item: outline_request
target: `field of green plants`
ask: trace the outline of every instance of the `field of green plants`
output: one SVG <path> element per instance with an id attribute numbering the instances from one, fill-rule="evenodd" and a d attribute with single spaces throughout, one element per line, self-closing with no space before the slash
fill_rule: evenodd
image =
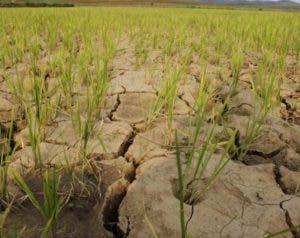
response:
<path id="1" fill-rule="evenodd" d="M 134 238 L 155 237 L 202 237 L 300 237 L 300 12 L 210 9 L 116 7 L 52 9 L 0 9 L 0 237 L 130 237 Z"/>

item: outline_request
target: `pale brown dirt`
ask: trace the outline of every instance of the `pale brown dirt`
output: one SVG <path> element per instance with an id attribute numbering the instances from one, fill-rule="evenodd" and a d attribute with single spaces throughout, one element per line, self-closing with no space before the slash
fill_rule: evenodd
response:
<path id="1" fill-rule="evenodd" d="M 166 117 L 162 115 L 149 127 L 144 126 L 153 102 L 156 98 L 163 72 L 159 66 L 151 77 L 147 69 L 154 60 L 158 60 L 159 52 L 153 52 L 145 64 L 139 67 L 134 66 L 133 48 L 125 38 L 121 43 L 112 63 L 111 80 L 103 109 L 101 113 L 102 120 L 95 126 L 93 138 L 88 143 L 88 156 L 91 166 L 84 171 L 88 185 L 88 194 L 82 194 L 75 191 L 59 216 L 58 237 L 128 237 L 137 238 L 152 237 L 148 227 L 144 221 L 147 216 L 159 237 L 180 237 L 179 206 L 176 191 L 177 171 L 174 150 L 166 145 L 174 145 L 174 134 L 166 133 Z M 300 170 L 300 110 L 299 69 L 294 71 L 295 57 L 291 55 L 287 60 L 287 72 L 283 81 L 281 96 L 282 102 L 266 120 L 261 135 L 248 151 L 243 162 L 230 161 L 215 185 L 200 202 L 191 205 L 185 204 L 186 218 L 190 220 L 188 226 L 189 234 L 193 237 L 264 237 L 269 234 L 300 224 L 300 202 L 299 198 Z M 7 138 L 7 131 L 13 119 L 14 129 L 14 143 L 20 143 L 19 148 L 12 157 L 11 169 L 16 169 L 21 172 L 37 194 L 42 192 L 41 179 L 36 176 L 28 134 L 22 111 L 18 110 L 6 83 L 5 75 L 15 75 L 9 67 L 0 71 L 0 122 L 1 128 L 0 149 L 5 155 L 7 146 L 11 143 Z M 77 169 L 81 163 L 77 146 L 79 142 L 70 119 L 64 115 L 59 115 L 46 129 L 40 146 L 44 164 L 56 167 L 65 166 Z M 251 93 L 250 80 L 255 71 L 255 57 L 249 55 L 243 68 L 238 90 L 229 105 L 229 112 L 226 121 L 231 129 L 239 129 L 241 141 L 244 137 L 247 120 L 252 115 L 255 101 Z M 14 227 L 26 227 L 24 237 L 39 237 L 44 221 L 16 185 L 10 173 L 9 189 L 16 195 L 16 199 L 21 198 L 10 215 L 5 230 L 8 237 Z M 202 67 L 196 60 L 191 63 L 186 79 L 180 83 L 174 114 L 174 127 L 180 130 L 185 130 L 197 92 L 197 85 Z M 219 100 L 228 92 L 228 84 L 225 80 L 232 80 L 229 60 L 223 58 L 217 63 L 212 57 L 209 61 L 207 70 L 208 76 L 217 89 Z M 219 155 L 215 154 L 209 165 L 207 176 L 211 173 L 213 166 L 219 159 Z M 300 237 L 300 231 L 294 229 L 281 237 Z M 50 75 L 49 86 L 55 88 L 55 78 Z M 62 183 L 62 190 L 69 185 L 66 178 Z M 221 136 L 225 136 L 221 124 L 218 129 Z M 25 72 L 24 65 L 20 64 L 17 69 Z M 79 88 L 78 95 L 85 91 Z M 212 108 L 215 102 L 210 102 Z"/>

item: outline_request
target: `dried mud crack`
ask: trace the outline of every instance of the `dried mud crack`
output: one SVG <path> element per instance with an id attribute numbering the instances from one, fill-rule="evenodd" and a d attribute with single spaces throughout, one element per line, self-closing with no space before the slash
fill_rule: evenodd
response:
<path id="1" fill-rule="evenodd" d="M 124 142 L 120 145 L 120 148 L 118 152 L 118 156 L 123 156 L 123 158 L 131 145 L 132 145 L 137 134 L 136 128 L 135 130 L 134 128 L 133 130 L 128 136 Z"/>
<path id="2" fill-rule="evenodd" d="M 284 208 L 283 204 L 293 199 L 294 198 L 290 198 L 281 202 L 280 203 L 279 205 L 281 210 L 284 212 L 286 223 L 288 227 L 294 238 L 300 238 L 300 231 L 296 229 L 298 228 L 295 226 L 299 224 L 293 224 L 292 219 L 288 210 L 289 209 Z M 281 175 L 279 167 L 276 165 L 274 168 L 275 181 L 279 186 L 283 192 L 283 193 L 288 194 L 289 194 L 287 189 L 285 185 L 282 181 L 282 175 Z"/>
<path id="3" fill-rule="evenodd" d="M 280 173 L 279 167 L 276 165 L 274 168 L 275 182 L 276 180 L 276 182 L 284 193 L 287 194 L 287 189 L 281 179 L 282 177 Z"/>
<path id="4" fill-rule="evenodd" d="M 281 208 L 285 215 L 286 222 L 288 226 L 290 231 L 292 234 L 294 238 L 300 238 L 300 231 L 297 231 L 297 229 L 295 225 L 295 224 L 292 223 L 292 220 L 288 210 L 283 207 L 284 202 L 290 201 L 292 198 L 291 199 L 283 201 L 279 204 Z"/>
<path id="5" fill-rule="evenodd" d="M 260 151 L 252 150 L 248 150 L 246 154 L 249 155 L 255 155 L 261 157 L 265 159 L 269 159 L 279 154 L 282 150 L 282 148 L 279 148 L 269 153 L 265 153 Z"/>
<path id="6" fill-rule="evenodd" d="M 123 199 L 126 195 L 126 187 L 122 187 L 124 188 L 119 193 L 115 194 L 107 200 L 107 205 L 105 206 L 104 207 L 102 212 L 104 228 L 109 231 L 113 234 L 115 238 L 121 238 L 126 237 L 127 234 L 122 230 L 120 229 L 118 225 L 119 219 L 119 215 L 118 210 L 121 203 Z"/>
<path id="7" fill-rule="evenodd" d="M 281 102 L 285 105 L 287 111 L 293 110 L 292 109 L 292 107 L 290 103 L 288 103 L 286 99 L 282 97 L 280 97 Z"/>
<path id="8" fill-rule="evenodd" d="M 105 229 L 112 233 L 115 238 L 123 238 L 128 236 L 130 232 L 130 222 L 128 218 L 128 223 L 126 231 L 124 231 L 118 226 L 119 220 L 119 208 L 127 192 L 128 186 L 135 180 L 137 167 L 134 165 L 134 170 L 131 176 L 121 179 L 117 181 L 108 188 L 106 199 L 102 212 L 103 218 L 103 224 Z M 137 130 L 134 128 L 132 132 L 128 136 L 125 140 L 120 146 L 120 148 L 118 152 L 118 156 L 124 157 L 129 148 L 132 144 L 137 134 Z"/>
<path id="9" fill-rule="evenodd" d="M 113 108 L 110 112 L 108 116 L 108 117 L 111 121 L 115 121 L 116 120 L 112 117 L 115 115 L 113 115 L 117 110 L 119 106 L 121 103 L 120 98 L 120 94 L 117 94 L 117 97 L 116 102 Z"/>
<path id="10" fill-rule="evenodd" d="M 189 100 L 185 100 L 183 97 L 183 95 L 178 95 L 178 98 L 183 101 L 188 108 L 193 109 L 193 105 L 192 107 L 189 102 L 187 101 Z"/>

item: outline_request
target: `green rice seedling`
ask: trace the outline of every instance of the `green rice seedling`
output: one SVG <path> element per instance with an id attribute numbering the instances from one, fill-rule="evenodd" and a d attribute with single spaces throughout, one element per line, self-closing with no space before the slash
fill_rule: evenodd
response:
<path id="1" fill-rule="evenodd" d="M 168 128 L 171 129 L 172 129 L 173 116 L 174 112 L 174 107 L 177 96 L 178 87 L 179 81 L 181 78 L 182 72 L 180 68 L 175 70 L 171 77 L 167 87 L 168 88 L 168 92 L 165 97 L 166 97 L 166 108 L 167 114 Z"/>
<path id="2" fill-rule="evenodd" d="M 201 150 L 197 159 L 196 167 L 194 171 L 194 174 L 191 181 L 192 185 L 198 187 L 203 177 L 209 162 L 213 153 L 216 151 L 217 147 L 222 145 L 224 147 L 221 155 L 219 160 L 217 164 L 214 168 L 213 172 L 205 182 L 205 187 L 201 190 L 197 190 L 192 192 L 190 199 L 189 197 L 189 202 L 197 201 L 202 198 L 207 191 L 211 188 L 216 181 L 219 176 L 224 168 L 231 158 L 229 152 L 232 147 L 234 143 L 235 137 L 237 132 L 235 130 L 227 141 L 220 142 L 218 143 L 214 143 L 212 134 L 214 133 L 212 128 L 208 136 L 208 142 L 205 142 Z M 192 182 L 196 180 L 196 183 Z"/>
<path id="3" fill-rule="evenodd" d="M 279 45 L 278 56 L 278 61 L 277 66 L 279 71 L 283 71 L 285 70 L 286 62 L 286 58 L 289 52 L 289 47 L 287 43 L 283 43 L 280 47 Z M 285 38 L 284 41 L 287 41 Z"/>
<path id="4" fill-rule="evenodd" d="M 142 40 L 140 40 L 136 43 L 134 53 L 135 53 L 135 57 L 136 61 L 135 59 L 136 66 L 140 66 L 140 65 L 144 64 L 148 56 L 148 51 L 145 45 L 145 42 Z"/>
<path id="5" fill-rule="evenodd" d="M 236 88 L 237 84 L 239 80 L 241 69 L 241 68 L 243 64 L 243 59 L 241 50 L 238 46 L 238 49 L 233 49 L 231 63 L 232 72 L 233 80 L 232 87 L 235 88 Z"/>
<path id="6" fill-rule="evenodd" d="M 50 28 L 46 28 L 47 30 L 47 34 L 48 44 L 51 51 L 54 51 L 56 47 L 57 43 L 58 33 L 57 31 L 53 30 Z"/>
<path id="7" fill-rule="evenodd" d="M 183 203 L 185 202 L 191 204 L 202 199 L 204 195 L 213 185 L 230 159 L 230 150 L 234 144 L 237 131 L 232 132 L 228 139 L 220 142 L 216 142 L 216 123 L 222 115 L 223 110 L 231 95 L 227 96 L 220 108 L 216 108 L 217 111 L 212 113 L 216 116 L 210 120 L 210 124 L 200 147 L 196 145 L 199 138 L 201 129 L 209 118 L 209 115 L 207 111 L 209 101 L 213 96 L 213 92 L 210 87 L 210 84 L 204 72 L 200 81 L 198 95 L 195 101 L 194 109 L 195 125 L 194 132 L 188 144 L 188 150 L 186 154 L 186 161 L 184 170 L 181 166 L 182 161 L 181 156 L 181 150 L 178 144 L 178 138 L 174 138 L 177 142 L 176 149 L 176 154 L 178 170 L 179 183 L 180 216 L 182 237 L 187 237 L 187 225 L 184 216 Z M 220 146 L 223 147 L 221 155 L 210 176 L 205 178 L 205 182 L 203 186 L 199 185 L 203 183 L 204 175 L 210 160 L 212 159 L 212 156 Z M 232 82 L 231 88 L 236 87 L 236 83 Z"/>
<path id="8" fill-rule="evenodd" d="M 87 145 L 89 140 L 92 135 L 93 129 L 95 124 L 100 118 L 103 101 L 108 87 L 109 79 L 109 67 L 110 61 L 114 53 L 114 47 L 113 43 L 109 40 L 105 38 L 104 43 L 105 49 L 103 54 L 103 58 L 101 59 L 99 54 L 97 53 L 93 55 L 95 63 L 95 72 L 89 70 L 85 70 L 84 74 L 86 75 L 86 95 L 85 100 L 83 104 L 78 101 L 77 102 L 75 109 L 73 113 L 73 124 L 80 138 L 82 145 L 82 158 L 86 159 L 87 155 Z M 85 111 L 84 115 L 80 115 L 82 111 Z M 86 61 L 83 61 L 82 64 L 87 63 Z"/>
<path id="9" fill-rule="evenodd" d="M 88 93 L 86 102 L 86 107 L 88 108 L 85 116 L 82 116 L 81 113 L 82 108 L 80 103 L 81 102 L 77 101 L 76 106 L 72 112 L 72 119 L 73 127 L 74 127 L 77 134 L 80 139 L 80 156 L 82 160 L 85 164 L 87 156 L 87 148 L 88 142 L 91 136 L 93 125 L 91 108 L 92 108 L 91 102 L 88 98 L 89 98 L 89 94 Z"/>
<path id="10" fill-rule="evenodd" d="M 217 180 L 225 166 L 230 160 L 229 150 L 232 148 L 235 139 L 236 131 L 232 133 L 228 141 L 219 142 L 217 143 L 213 142 L 215 135 L 215 124 L 213 124 L 204 140 L 205 141 L 201 147 L 194 150 L 193 160 L 196 162 L 194 167 L 186 167 L 184 170 L 182 167 L 181 150 L 179 145 L 177 136 L 177 132 L 175 133 L 176 149 L 176 156 L 178 172 L 178 181 L 180 208 L 180 215 L 181 237 L 188 237 L 188 222 L 185 221 L 184 207 L 184 203 L 191 204 L 201 200 L 205 194 L 213 185 Z M 210 176 L 204 178 L 204 174 L 211 159 L 213 154 L 219 146 L 224 146 L 221 155 Z M 205 184 L 201 186 L 203 182 Z"/>
<path id="11" fill-rule="evenodd" d="M 88 154 L 87 150 L 87 146 L 89 141 L 93 134 L 95 124 L 97 121 L 98 117 L 94 114 L 97 109 L 98 109 L 92 95 L 91 97 L 89 92 L 87 92 L 86 102 L 85 103 L 86 108 L 86 112 L 85 116 L 81 116 L 80 113 L 81 108 L 79 104 L 78 103 L 77 112 L 77 116 L 75 124 L 77 124 L 78 133 L 79 133 L 81 141 L 81 147 L 82 157 L 86 162 L 87 154 Z"/>
<path id="12" fill-rule="evenodd" d="M 10 199 L 10 195 L 7 189 L 8 181 L 8 170 L 11 160 L 11 155 L 8 155 L 4 157 L 2 154 L 0 157 L 1 164 L 0 165 L 0 204 L 4 205 L 5 206 Z M 15 152 L 16 148 L 16 146 L 11 153 L 12 154 Z"/>
<path id="13" fill-rule="evenodd" d="M 44 103 L 43 105 L 44 99 L 44 94 L 43 96 L 45 89 L 44 80 L 40 77 L 36 77 L 38 78 L 33 78 L 33 91 L 32 89 L 33 94 L 34 95 L 32 95 L 35 108 L 35 117 L 38 123 L 42 124 L 45 119 L 44 116 L 45 116 L 43 113 L 43 109 Z"/>
<path id="14" fill-rule="evenodd" d="M 73 126 L 73 127 L 79 136 L 80 135 L 81 135 L 82 128 L 83 124 L 82 126 L 81 109 L 81 105 L 79 99 L 74 106 L 71 114 L 71 118 Z"/>
<path id="15" fill-rule="evenodd" d="M 224 46 L 224 41 L 225 43 L 224 36 L 221 32 L 220 34 L 217 34 L 216 37 L 216 48 L 217 52 L 221 52 Z"/>
<path id="16" fill-rule="evenodd" d="M 74 48 L 74 41 L 73 37 L 74 37 L 73 27 L 70 26 L 70 28 L 66 28 L 63 34 L 63 45 L 65 49 L 69 52 L 73 52 Z"/>
<path id="17" fill-rule="evenodd" d="M 48 123 L 45 120 L 45 124 L 48 124 L 55 119 L 58 115 L 60 111 L 61 107 L 60 107 L 62 103 L 61 95 L 60 95 L 56 97 L 47 96 L 47 99 L 45 103 L 45 108 L 46 114 L 48 118 Z M 49 91 L 48 91 L 47 95 L 51 95 L 53 93 Z"/>
<path id="18" fill-rule="evenodd" d="M 26 194 L 35 208 L 37 209 L 45 220 L 45 227 L 43 232 L 42 237 L 45 237 L 50 232 L 51 237 L 55 237 L 56 227 L 58 223 L 58 216 L 66 201 L 66 197 L 60 196 L 58 195 L 58 191 L 60 183 L 60 177 L 54 169 L 48 169 L 43 174 L 43 196 L 44 200 L 43 203 L 40 202 L 26 183 L 22 176 L 16 171 L 13 171 L 14 177 L 16 181 L 20 187 Z"/>
<path id="19" fill-rule="evenodd" d="M 0 173 L 0 203 L 2 204 L 6 201 L 8 200 L 7 185 L 7 173 L 8 169 L 9 161 L 6 161 L 3 154 L 0 157 L 1 162 Z"/>
<path id="20" fill-rule="evenodd" d="M 208 103 L 212 96 L 212 91 L 207 77 L 206 76 L 206 71 L 204 71 L 201 76 L 201 79 L 199 85 L 197 97 L 194 104 L 193 109 L 195 118 L 194 123 L 195 127 L 194 132 L 191 139 L 189 139 L 189 149 L 187 153 L 188 157 L 187 159 L 186 174 L 190 173 L 190 169 L 195 152 L 196 148 L 196 144 L 199 138 L 201 129 L 206 121 L 208 116 Z"/>
<path id="21" fill-rule="evenodd" d="M 29 129 L 29 138 L 35 162 L 35 167 L 41 167 L 42 164 L 40 156 L 40 152 L 39 145 L 42 140 L 44 128 L 48 121 L 53 116 L 52 113 L 56 114 L 57 110 L 57 105 L 53 105 L 55 104 L 48 95 L 47 87 L 45 85 L 45 80 L 40 76 L 36 76 L 32 71 L 32 77 L 28 81 L 32 86 L 30 93 L 25 93 L 25 84 L 23 80 L 19 74 L 17 77 L 17 82 L 9 81 L 9 86 L 11 91 L 22 110 L 25 114 L 25 118 Z"/>
<path id="22" fill-rule="evenodd" d="M 87 148 L 88 142 L 91 136 L 92 132 L 93 126 L 95 122 L 93 119 L 92 115 L 92 111 L 94 107 L 92 102 L 88 100 L 87 103 L 87 114 L 84 121 L 82 130 L 83 154 L 83 158 L 86 159 L 87 157 Z"/>
<path id="23" fill-rule="evenodd" d="M 17 63 L 21 62 L 22 58 L 24 54 L 24 49 L 22 47 L 21 42 L 20 40 L 21 36 L 17 36 L 17 37 L 12 38 L 11 37 L 10 42 L 13 46 L 13 48 L 11 48 L 11 55 L 12 61 L 13 63 Z"/>
<path id="24" fill-rule="evenodd" d="M 44 175 L 44 179 L 43 183 L 44 185 L 43 189 L 44 201 L 43 207 L 44 213 L 47 219 L 48 219 L 47 224 L 45 228 L 45 232 L 48 232 L 50 230 L 53 237 L 55 236 L 55 231 L 57 224 L 58 216 L 63 206 L 64 202 L 65 199 L 63 197 L 59 197 L 58 192 L 59 187 L 60 183 L 60 178 L 54 170 L 47 170 Z"/>
<path id="25" fill-rule="evenodd" d="M 7 41 L 2 40 L 1 43 L 2 46 L 0 52 L 0 64 L 2 68 L 5 68 L 8 56 L 9 47 Z"/>
<path id="26" fill-rule="evenodd" d="M 91 99 L 92 97 L 88 92 L 87 97 L 85 103 L 86 109 L 86 113 L 83 117 L 81 114 L 82 107 L 80 103 L 78 102 L 75 110 L 73 110 L 72 115 L 72 119 L 73 125 L 80 139 L 80 151 L 81 157 L 83 160 L 83 162 L 86 162 L 88 152 L 87 151 L 87 146 L 89 141 L 93 134 L 94 124 L 95 126 L 96 120 L 95 115 L 93 114 L 96 109 Z"/>
<path id="27" fill-rule="evenodd" d="M 173 117 L 174 111 L 174 106 L 177 95 L 178 85 L 181 78 L 182 73 L 182 69 L 180 68 L 175 68 L 175 70 L 171 71 L 171 69 L 167 69 L 167 71 L 164 75 L 163 78 L 162 83 L 159 90 L 157 99 L 155 101 L 149 116 L 146 123 L 146 126 L 149 126 L 158 116 L 161 112 L 163 108 L 165 108 L 167 116 L 167 121 L 169 130 L 173 129 L 172 128 Z"/>
<path id="28" fill-rule="evenodd" d="M 11 203 L 4 211 L 3 213 L 0 213 L 0 237 L 4 237 L 4 226 L 6 221 L 11 209 Z"/>
<path id="29" fill-rule="evenodd" d="M 166 38 L 165 47 L 163 49 L 163 56 L 165 63 L 169 59 L 173 52 L 175 43 L 175 35 L 174 31 L 171 31 L 169 35 L 168 34 Z"/>
<path id="30" fill-rule="evenodd" d="M 102 68 L 101 66 L 96 64 L 96 78 L 92 81 L 91 86 L 93 86 L 94 90 L 94 103 L 96 107 L 101 108 L 103 101 L 105 95 L 107 90 L 109 81 L 110 73 L 109 69 L 110 63 L 115 51 L 115 47 L 112 41 L 107 39 L 104 44 L 105 46 L 105 50 L 103 55 Z M 100 111 L 96 111 L 100 114 Z M 98 61 L 96 62 L 100 62 L 100 60 Z"/>
<path id="31" fill-rule="evenodd" d="M 62 74 L 60 79 L 60 83 L 63 94 L 66 101 L 66 107 L 69 108 L 72 106 L 73 102 L 72 98 L 74 89 L 73 90 L 74 84 L 74 76 L 72 72 L 73 64 L 73 58 L 74 57 L 70 56 L 66 58 L 66 59 L 67 62 L 65 63 L 63 58 L 62 61 L 64 62 L 61 62 L 62 66 Z"/>
<path id="32" fill-rule="evenodd" d="M 192 141 L 189 146 L 190 146 L 187 155 L 187 160 L 186 167 L 184 172 L 185 184 L 184 184 L 187 189 L 190 185 L 198 187 L 199 183 L 203 180 L 204 173 L 211 158 L 213 154 L 217 151 L 218 147 L 222 146 L 223 147 L 221 155 L 217 165 L 215 166 L 214 171 L 210 177 L 206 179 L 205 186 L 201 191 L 192 191 L 192 194 L 184 194 L 191 197 L 185 197 L 189 200 L 188 202 L 196 201 L 202 198 L 206 191 L 208 191 L 224 167 L 230 159 L 229 152 L 233 145 L 237 131 L 232 132 L 227 141 L 215 142 L 217 141 L 216 126 L 216 122 L 214 119 L 210 124 L 208 130 L 205 135 L 202 143 L 200 147 L 196 146 L 196 142 Z M 200 131 L 197 127 L 194 133 L 194 138 L 199 137 Z"/>
<path id="33" fill-rule="evenodd" d="M 35 77 L 33 80 L 33 89 L 32 94 L 34 105 L 34 107 L 30 104 L 25 105 L 25 114 L 29 130 L 29 138 L 32 150 L 36 168 L 41 168 L 43 164 L 42 163 L 40 150 L 39 146 L 42 140 L 44 129 L 45 124 L 48 120 L 47 115 L 47 108 L 48 106 L 45 101 L 44 92 L 45 88 L 43 79 L 39 77 Z"/>
<path id="34" fill-rule="evenodd" d="M 185 173 L 185 177 L 192 173 L 192 162 L 195 160 L 194 157 L 197 152 L 202 151 L 199 154 L 199 159 L 197 163 L 196 168 L 194 171 L 194 179 L 197 175 L 200 167 L 201 162 L 205 156 L 208 158 L 210 157 L 204 154 L 210 149 L 213 153 L 217 147 L 211 147 L 211 145 L 215 139 L 215 129 L 218 123 L 221 119 L 223 115 L 225 109 L 232 94 L 231 92 L 236 88 L 236 82 L 231 83 L 229 92 L 223 102 L 219 105 L 215 105 L 210 113 L 209 110 L 210 103 L 214 97 L 213 90 L 210 84 L 209 80 L 206 75 L 206 71 L 204 71 L 201 76 L 198 91 L 198 95 L 195 101 L 193 108 L 194 114 L 193 127 L 193 134 L 192 134 L 188 144 L 187 159 Z M 201 130 L 205 126 L 206 122 L 210 122 L 201 150 L 196 146 L 197 142 L 200 138 Z M 213 146 L 217 146 L 216 144 Z"/>
<path id="35" fill-rule="evenodd" d="M 21 76 L 16 69 L 16 81 L 11 79 L 7 80 L 10 91 L 14 97 L 14 100 L 15 98 L 17 104 L 23 109 L 24 109 L 24 105 L 26 98 L 25 89 L 24 80 Z"/>
<path id="36" fill-rule="evenodd" d="M 176 156 L 178 172 L 178 182 L 180 207 L 181 237 L 187 237 L 188 229 L 188 222 L 185 221 L 184 208 L 184 203 L 192 204 L 202 199 L 205 194 L 213 185 L 230 159 L 231 159 L 229 152 L 234 144 L 237 131 L 233 131 L 227 140 L 219 141 L 218 143 L 216 131 L 217 122 L 221 116 L 227 100 L 224 103 L 215 114 L 215 118 L 211 119 L 208 129 L 204 137 L 202 145 L 196 145 L 200 137 L 201 130 L 206 123 L 209 117 L 209 113 L 207 111 L 208 107 L 208 103 L 212 96 L 212 91 L 208 80 L 204 72 L 201 78 L 199 86 L 198 96 L 195 101 L 194 109 L 195 115 L 193 133 L 188 144 L 188 149 L 186 153 L 186 158 L 185 167 L 182 168 L 181 148 L 178 141 L 177 131 L 175 134 L 176 150 Z M 205 183 L 204 180 L 204 175 L 210 160 L 219 147 L 223 147 L 218 161 L 209 177 L 205 177 Z"/>
<path id="37" fill-rule="evenodd" d="M 268 115 L 279 102 L 280 94 L 280 83 L 278 77 L 272 73 L 266 72 L 264 66 L 260 66 L 263 67 L 259 70 L 258 77 L 252 83 L 253 92 L 257 100 L 256 105 L 254 105 L 254 110 L 253 114 L 249 118 L 246 128 L 246 132 L 242 142 L 234 149 L 234 157 L 238 157 L 236 158 L 242 161 L 249 148 L 256 140 L 259 136 L 264 123 Z"/>
<path id="38" fill-rule="evenodd" d="M 3 150 L 1 151 L 0 158 L 0 208 L 2 204 L 3 205 L 5 206 L 9 201 L 10 199 L 9 194 L 7 190 L 8 180 L 8 170 L 10 163 L 12 155 L 14 154 L 17 148 L 17 144 L 12 148 L 13 132 L 14 128 L 14 124 L 12 119 L 11 120 L 10 126 L 8 131 L 2 132 L 0 126 L 0 137 L 4 136 L 7 140 L 4 140 L 4 145 L 1 145 L 1 140 L 0 142 L 0 146 Z M 12 114 L 12 118 L 14 117 L 14 111 Z"/>
<path id="39" fill-rule="evenodd" d="M 267 74 L 263 73 L 262 70 L 259 73 L 257 80 L 252 84 L 253 89 L 257 96 L 259 96 L 260 101 L 261 105 L 262 115 L 264 118 L 266 113 L 267 114 L 275 105 L 278 105 L 278 100 L 280 96 L 280 85 L 279 78 L 273 73 L 272 72 Z"/>
<path id="40" fill-rule="evenodd" d="M 152 38 L 152 49 L 156 49 L 158 46 L 158 36 L 157 32 L 153 32 L 151 36 Z"/>
<path id="41" fill-rule="evenodd" d="M 40 48 L 38 42 L 37 36 L 36 36 L 34 41 L 32 42 L 30 50 L 31 68 L 31 70 L 34 76 L 38 76 L 40 74 L 38 64 L 37 62 L 39 57 L 40 52 Z"/>
<path id="42" fill-rule="evenodd" d="M 77 58 L 79 68 L 80 72 L 80 76 L 84 79 L 82 80 L 87 80 L 88 77 L 90 77 L 89 71 L 89 67 L 88 67 L 93 58 L 92 53 L 92 49 L 90 47 L 86 47 L 85 51 L 80 51 Z"/>

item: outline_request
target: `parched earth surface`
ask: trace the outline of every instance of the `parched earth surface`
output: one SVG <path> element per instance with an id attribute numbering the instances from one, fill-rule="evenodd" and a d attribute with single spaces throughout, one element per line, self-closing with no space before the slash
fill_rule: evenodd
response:
<path id="1" fill-rule="evenodd" d="M 86 182 L 84 189 L 78 184 L 72 187 L 73 194 L 59 215 L 58 237 L 127 237 L 136 238 L 153 237 L 152 227 L 158 237 L 180 237 L 179 202 L 176 188 L 178 179 L 174 148 L 174 135 L 167 133 L 166 119 L 164 115 L 159 116 L 150 127 L 144 127 L 152 105 L 157 96 L 163 73 L 159 66 L 150 75 L 147 65 L 160 60 L 160 52 L 152 52 L 144 65 L 135 67 L 133 48 L 125 39 L 120 44 L 111 65 L 111 76 L 101 120 L 95 125 L 93 137 L 89 140 L 87 148 L 90 165 L 82 171 Z M 300 223 L 300 70 L 294 55 L 289 55 L 286 61 L 287 71 L 283 81 L 281 92 L 281 104 L 268 116 L 258 139 L 249 149 L 242 161 L 230 160 L 214 185 L 199 202 L 184 205 L 186 220 L 188 220 L 188 232 L 191 237 L 265 237 L 270 234 L 290 228 L 289 232 L 284 233 L 279 237 L 300 237 L 300 230 L 292 227 Z M 0 119 L 2 135 L 0 149 L 4 155 L 10 146 L 19 145 L 11 158 L 8 189 L 15 195 L 15 204 L 7 221 L 5 231 L 8 237 L 16 227 L 20 229 L 25 226 L 24 237 L 38 237 L 45 222 L 14 182 L 10 170 L 15 169 L 22 173 L 33 190 L 41 200 L 42 183 L 35 169 L 28 128 L 23 115 L 12 98 L 6 79 L 15 73 L 9 67 L 0 70 Z M 45 129 L 40 147 L 43 164 L 51 166 L 62 166 L 79 171 L 81 162 L 78 155 L 78 139 L 71 120 L 67 115 L 60 113 Z M 241 140 L 245 134 L 246 122 L 253 113 L 254 102 L 250 81 L 255 71 L 255 57 L 248 55 L 243 66 L 237 92 L 229 103 L 229 112 L 226 118 L 227 125 L 232 129 L 238 129 Z M 196 61 L 190 64 L 188 72 L 180 83 L 174 109 L 174 128 L 183 129 L 191 115 L 202 65 Z M 220 63 L 208 62 L 207 74 L 212 83 L 216 84 L 220 98 L 226 87 L 225 81 L 232 80 L 230 61 L 222 58 Z M 217 152 L 213 155 L 206 172 L 206 177 L 210 174 L 221 155 Z M 62 192 L 70 189 L 67 172 L 62 174 Z M 13 125 L 13 139 L 9 141 L 7 135 L 10 125 Z M 56 81 L 49 74 L 48 82 Z M 21 71 L 25 68 L 20 64 L 17 69 Z M 223 126 L 219 124 L 220 134 Z"/>

